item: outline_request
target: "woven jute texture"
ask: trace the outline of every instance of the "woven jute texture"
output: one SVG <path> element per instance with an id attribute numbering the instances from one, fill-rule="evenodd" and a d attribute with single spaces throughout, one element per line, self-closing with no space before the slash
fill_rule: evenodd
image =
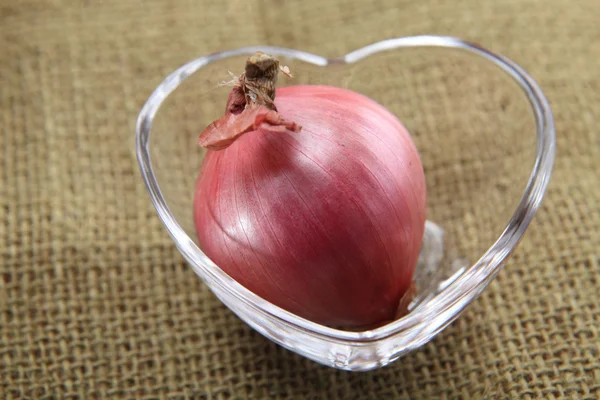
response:
<path id="1" fill-rule="evenodd" d="M 0 12 L 0 397 L 10 399 L 89 399 L 112 398 L 153 399 L 413 399 L 600 398 L 600 167 L 600 4 L 599 0 L 411 1 L 314 0 L 140 1 L 2 0 Z M 496 280 L 459 319 L 427 345 L 383 369 L 366 373 L 349 373 L 326 368 L 279 347 L 249 328 L 220 303 L 185 263 L 157 217 L 140 177 L 133 149 L 135 119 L 146 98 L 167 73 L 192 58 L 219 50 L 270 43 L 335 57 L 380 39 L 426 33 L 458 36 L 478 42 L 517 61 L 535 77 L 551 101 L 556 120 L 558 157 L 546 199 L 521 244 Z"/>

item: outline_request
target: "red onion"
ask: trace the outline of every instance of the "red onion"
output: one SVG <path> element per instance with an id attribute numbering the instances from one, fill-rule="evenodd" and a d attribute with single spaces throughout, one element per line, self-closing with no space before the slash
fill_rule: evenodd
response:
<path id="1" fill-rule="evenodd" d="M 248 73 L 253 58 L 248 61 L 246 72 L 231 92 L 225 116 L 211 124 L 200 136 L 200 143 L 209 149 L 202 165 L 195 192 L 194 215 L 199 242 L 204 252 L 229 275 L 254 293 L 290 312 L 322 324 L 346 328 L 373 326 L 395 319 L 409 293 L 424 231 L 426 194 L 423 170 L 417 151 L 407 131 L 391 113 L 371 99 L 347 90 L 325 86 L 300 86 L 280 88 L 261 99 L 267 90 L 250 87 Z"/>

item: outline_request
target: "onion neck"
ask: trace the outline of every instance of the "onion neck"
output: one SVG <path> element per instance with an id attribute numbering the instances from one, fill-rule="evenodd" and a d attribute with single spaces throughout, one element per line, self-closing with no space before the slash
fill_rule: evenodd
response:
<path id="1" fill-rule="evenodd" d="M 245 71 L 239 79 L 240 85 L 245 95 L 246 105 L 251 105 L 264 106 L 271 110 L 277 111 L 274 103 L 279 69 L 279 61 L 271 56 L 261 52 L 256 53 L 246 61 Z"/>
<path id="2" fill-rule="evenodd" d="M 288 131 L 297 132 L 302 128 L 293 122 L 285 120 L 278 112 L 274 102 L 279 71 L 291 77 L 287 67 L 280 67 L 279 61 L 271 56 L 261 52 L 258 52 L 246 61 L 245 72 L 236 80 L 228 98 L 225 115 L 210 124 L 200 135 L 198 139 L 199 145 L 210 150 L 222 150 L 228 147 L 242 134 L 260 129 L 275 132 L 283 133 Z"/>

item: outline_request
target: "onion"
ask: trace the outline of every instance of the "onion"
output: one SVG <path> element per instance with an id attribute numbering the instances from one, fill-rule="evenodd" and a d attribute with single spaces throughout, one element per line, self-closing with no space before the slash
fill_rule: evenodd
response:
<path id="1" fill-rule="evenodd" d="M 326 86 L 297 86 L 274 89 L 279 63 L 261 52 L 248 61 L 245 72 L 231 91 L 225 115 L 207 128 L 200 136 L 199 142 L 208 149 L 197 181 L 194 203 L 194 219 L 200 245 L 206 255 L 233 278 L 257 295 L 290 312 L 316 322 L 342 328 L 373 327 L 390 321 L 406 310 L 406 301 L 411 292 L 413 274 L 424 234 L 426 193 L 423 169 L 416 149 L 406 129 L 389 111 L 369 98 L 348 90 Z M 262 84 L 251 85 L 247 82 L 273 68 L 275 77 L 267 80 L 272 90 L 268 97 Z M 249 66 L 261 66 L 260 71 L 249 75 Z M 257 58 L 271 62 L 257 64 Z"/>

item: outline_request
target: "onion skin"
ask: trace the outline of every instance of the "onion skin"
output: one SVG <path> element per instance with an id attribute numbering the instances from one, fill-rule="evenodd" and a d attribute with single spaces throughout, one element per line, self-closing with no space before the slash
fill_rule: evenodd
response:
<path id="1" fill-rule="evenodd" d="M 343 328 L 373 327 L 394 320 L 402 298 L 410 289 L 424 231 L 426 194 L 424 175 L 419 156 L 409 134 L 396 117 L 371 99 L 347 90 L 325 86 L 295 86 L 276 89 L 275 104 L 277 113 L 302 127 L 301 131 L 278 128 L 274 130 L 264 123 L 247 130 L 222 150 L 207 152 L 197 180 L 194 203 L 194 220 L 201 248 L 217 265 L 246 288 L 283 309 L 318 323 Z"/>

